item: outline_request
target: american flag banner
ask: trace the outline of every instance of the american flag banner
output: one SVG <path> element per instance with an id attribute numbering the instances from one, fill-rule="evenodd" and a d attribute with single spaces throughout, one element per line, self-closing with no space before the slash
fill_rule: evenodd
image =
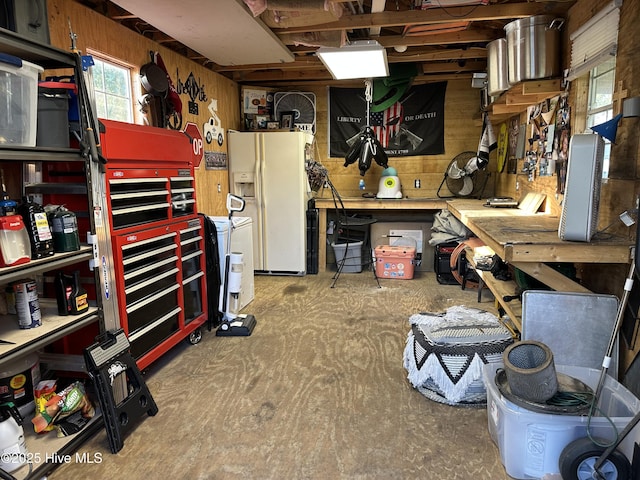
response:
<path id="1" fill-rule="evenodd" d="M 388 147 L 391 139 L 399 134 L 403 116 L 403 108 L 401 102 L 396 102 L 385 110 L 381 112 L 374 112 L 370 113 L 370 124 L 378 140 L 384 148 Z"/>
<path id="2" fill-rule="evenodd" d="M 388 157 L 423 155 L 435 155 L 444 153 L 444 106 L 447 82 L 411 86 L 398 101 L 382 112 L 370 112 L 368 120 L 364 89 L 329 87 L 329 156 L 334 157 L 344 157 L 350 146 L 357 139 L 360 132 L 366 125 L 370 125 Z"/>

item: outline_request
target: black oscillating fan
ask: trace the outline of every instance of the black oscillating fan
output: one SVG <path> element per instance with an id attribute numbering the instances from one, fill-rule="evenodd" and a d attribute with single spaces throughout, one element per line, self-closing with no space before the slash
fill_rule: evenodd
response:
<path id="1" fill-rule="evenodd" d="M 437 194 L 438 198 L 453 198 L 451 197 L 443 197 L 440 192 L 445 182 L 448 189 L 453 195 L 453 197 L 481 197 L 488 179 L 488 174 L 483 166 L 479 166 L 478 158 L 476 152 L 466 151 L 455 156 L 446 169 L 443 179 L 438 189 Z"/>

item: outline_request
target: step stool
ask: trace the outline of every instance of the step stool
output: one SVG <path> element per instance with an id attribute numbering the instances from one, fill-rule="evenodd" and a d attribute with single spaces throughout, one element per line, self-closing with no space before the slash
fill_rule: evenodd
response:
<path id="1" fill-rule="evenodd" d="M 124 441 L 124 434 L 135 425 L 137 420 L 147 414 L 154 417 L 158 411 L 157 407 L 130 352 L 130 344 L 123 330 L 120 329 L 114 332 L 107 332 L 97 337 L 95 343 L 85 349 L 84 354 L 87 370 L 94 381 L 104 420 L 111 452 L 115 454 L 122 449 Z M 123 387 L 122 392 L 123 399 L 116 401 L 114 394 L 114 385 L 119 394 L 119 387 Z"/>

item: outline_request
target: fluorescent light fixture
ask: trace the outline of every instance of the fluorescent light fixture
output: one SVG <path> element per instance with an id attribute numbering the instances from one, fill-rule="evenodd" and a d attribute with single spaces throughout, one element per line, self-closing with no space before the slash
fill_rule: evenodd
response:
<path id="1" fill-rule="evenodd" d="M 364 41 L 355 41 L 339 48 L 331 47 L 320 47 L 316 53 L 334 78 L 338 80 L 349 79 L 384 77 L 389 76 L 386 51 L 377 41 L 366 40 Z"/>

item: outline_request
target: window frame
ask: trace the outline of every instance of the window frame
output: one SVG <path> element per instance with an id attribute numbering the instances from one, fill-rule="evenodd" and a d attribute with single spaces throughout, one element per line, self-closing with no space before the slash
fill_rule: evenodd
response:
<path id="1" fill-rule="evenodd" d="M 128 96 L 117 96 L 120 98 L 124 98 L 128 100 L 129 112 L 129 120 L 117 119 L 119 118 L 99 117 L 129 123 L 140 123 L 137 109 L 135 107 L 136 101 L 134 92 L 139 90 L 139 81 L 136 74 L 137 68 L 133 65 L 111 56 L 95 50 L 87 49 L 87 53 L 91 55 L 95 61 L 97 60 L 103 63 L 125 70 L 129 75 L 126 75 L 128 86 Z M 95 98 L 98 94 L 111 95 L 115 95 L 111 93 L 96 90 L 95 85 L 95 80 L 91 75 L 94 82 L 92 86 L 95 102 Z"/>
<path id="2" fill-rule="evenodd" d="M 592 126 L 601 124 L 612 119 L 614 114 L 614 97 L 616 81 L 615 77 L 616 69 L 616 57 L 611 57 L 590 70 L 588 77 L 588 92 L 585 119 L 586 128 L 590 130 Z M 610 84 L 611 91 L 606 93 L 611 96 L 609 103 L 598 105 L 597 97 L 600 93 L 596 92 L 596 82 L 603 77 L 610 74 L 614 75 Z M 605 138 L 603 169 L 602 178 L 607 179 L 609 175 L 609 169 L 611 149 L 611 142 Z M 595 124 L 595 116 L 605 113 L 605 120 L 599 120 Z M 606 70 L 599 70 L 606 66 Z"/>

